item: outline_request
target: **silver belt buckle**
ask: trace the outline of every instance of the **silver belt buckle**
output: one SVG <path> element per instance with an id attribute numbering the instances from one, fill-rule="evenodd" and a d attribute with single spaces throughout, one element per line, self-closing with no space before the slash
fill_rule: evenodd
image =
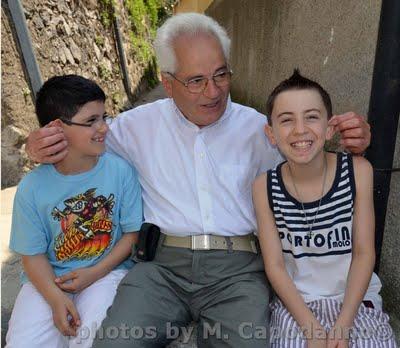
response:
<path id="1" fill-rule="evenodd" d="M 211 240 L 210 235 L 193 235 L 191 236 L 192 240 L 191 249 L 194 250 L 210 250 L 211 248 Z"/>

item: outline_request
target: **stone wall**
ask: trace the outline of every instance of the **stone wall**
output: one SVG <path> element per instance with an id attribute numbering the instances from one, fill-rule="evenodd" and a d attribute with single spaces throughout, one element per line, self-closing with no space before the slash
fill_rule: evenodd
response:
<path id="1" fill-rule="evenodd" d="M 68 0 L 23 0 L 22 2 L 37 61 L 44 81 L 53 75 L 74 73 L 90 78 L 99 83 L 107 95 L 106 107 L 107 113 L 116 114 L 130 104 L 122 82 L 122 75 L 112 26 L 103 24 L 102 18 L 107 15 L 105 5 L 108 1 L 84 0 L 80 1 Z M 32 98 L 18 46 L 15 39 L 14 30 L 6 1 L 2 1 L 2 96 L 1 100 L 2 114 L 2 188 L 17 184 L 23 174 L 33 166 L 26 156 L 24 149 L 24 140 L 29 132 L 37 127 Z M 128 18 L 128 12 L 124 7 L 122 1 L 115 1 L 116 11 L 121 28 L 131 83 L 131 95 L 136 96 L 148 86 L 144 76 L 149 67 L 134 55 L 137 50 L 132 46 L 131 33 L 131 24 Z"/>

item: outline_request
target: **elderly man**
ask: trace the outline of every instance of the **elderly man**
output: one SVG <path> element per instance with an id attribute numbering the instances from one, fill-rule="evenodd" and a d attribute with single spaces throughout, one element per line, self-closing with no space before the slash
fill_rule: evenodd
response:
<path id="1" fill-rule="evenodd" d="M 263 132 L 266 118 L 253 109 L 231 102 L 229 95 L 231 73 L 228 61 L 230 41 L 224 29 L 209 17 L 197 14 L 182 14 L 171 18 L 158 30 L 155 46 L 162 75 L 162 83 L 170 98 L 151 103 L 123 113 L 114 121 L 107 139 L 107 149 L 125 158 L 137 168 L 143 190 L 145 220 L 159 226 L 162 232 L 154 261 L 137 264 L 121 282 L 115 300 L 98 332 L 94 347 L 163 347 L 193 320 L 198 322 L 198 345 L 205 347 L 229 346 L 240 347 L 266 347 L 268 343 L 268 307 L 270 292 L 265 276 L 262 259 L 254 236 L 255 222 L 251 197 L 251 184 L 256 175 L 274 166 L 282 160 L 277 150 L 269 144 Z M 31 155 L 40 161 L 53 162 L 65 155 L 63 136 L 53 127 L 32 132 L 28 144 Z M 354 152 L 362 152 L 369 143 L 369 128 L 359 115 L 349 114 L 331 120 L 337 129 L 342 131 L 345 145 Z"/>

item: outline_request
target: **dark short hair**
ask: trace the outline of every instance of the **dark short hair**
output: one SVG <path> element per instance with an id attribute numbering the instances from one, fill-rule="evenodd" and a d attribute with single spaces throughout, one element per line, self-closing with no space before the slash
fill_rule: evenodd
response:
<path id="1" fill-rule="evenodd" d="M 293 73 L 288 79 L 284 80 L 276 86 L 268 98 L 266 107 L 267 109 L 267 116 L 270 126 L 272 122 L 271 116 L 274 105 L 276 98 L 280 93 L 291 90 L 299 90 L 312 89 L 317 91 L 320 95 L 327 111 L 328 119 L 332 117 L 332 104 L 331 99 L 329 95 L 323 87 L 318 83 L 305 77 L 300 74 L 299 69 L 294 69 Z"/>
<path id="2" fill-rule="evenodd" d="M 71 74 L 71 75 L 54 76 L 45 82 L 37 94 L 35 109 L 36 107 L 36 113 L 40 126 L 44 126 L 50 122 L 59 118 L 70 119 L 79 112 L 80 108 L 85 104 L 92 101 L 100 101 L 104 102 L 106 98 L 104 91 L 93 81 L 80 76 Z"/>

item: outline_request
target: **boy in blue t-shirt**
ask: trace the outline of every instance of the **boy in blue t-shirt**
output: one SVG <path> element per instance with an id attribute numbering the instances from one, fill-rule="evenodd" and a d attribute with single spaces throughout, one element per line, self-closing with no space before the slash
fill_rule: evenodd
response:
<path id="1" fill-rule="evenodd" d="M 21 278 L 22 287 L 16 301 L 10 321 L 6 347 L 90 347 L 97 329 L 106 315 L 106 310 L 112 303 L 119 282 L 133 265 L 129 258 L 131 247 L 137 238 L 137 233 L 131 233 L 139 230 L 142 223 L 141 190 L 135 170 L 119 157 L 106 153 L 104 141 L 108 128 L 104 105 L 105 95 L 101 88 L 94 82 L 76 75 L 55 76 L 46 82 L 38 93 L 36 104 L 36 112 L 41 127 L 49 124 L 62 128 L 68 140 L 68 154 L 63 160 L 53 165 L 41 165 L 24 177 L 18 187 L 14 203 L 10 248 L 21 255 L 24 271 Z"/>

